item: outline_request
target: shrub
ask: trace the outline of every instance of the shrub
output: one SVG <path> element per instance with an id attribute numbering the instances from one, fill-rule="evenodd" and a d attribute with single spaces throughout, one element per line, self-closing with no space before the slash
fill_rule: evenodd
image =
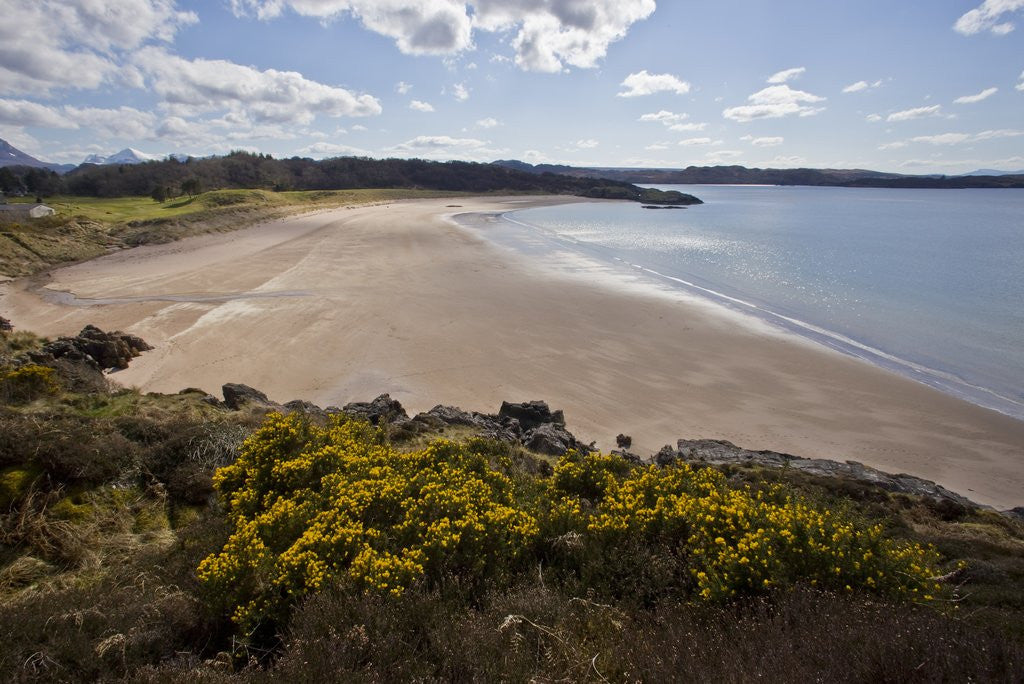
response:
<path id="1" fill-rule="evenodd" d="M 55 372 L 52 368 L 36 365 L 28 365 L 17 368 L 0 370 L 0 400 L 10 403 L 22 403 L 32 401 L 41 397 L 58 393 L 60 389 Z"/>
<path id="2" fill-rule="evenodd" d="M 18 501 L 28 492 L 30 487 L 40 473 L 35 468 L 15 467 L 0 469 L 0 510 L 6 509 Z"/>
<path id="3" fill-rule="evenodd" d="M 218 471 L 214 481 L 234 531 L 221 553 L 206 558 L 199 566 L 199 577 L 232 611 L 234 621 L 251 626 L 264 617 L 280 618 L 292 601 L 333 581 L 346 580 L 369 591 L 398 596 L 416 581 L 435 581 L 450 573 L 479 578 L 499 569 L 522 552 L 538 530 L 533 516 L 515 505 L 511 480 L 490 468 L 485 458 L 461 445 L 441 440 L 420 451 L 400 454 L 386 443 L 383 430 L 338 416 L 324 429 L 297 415 L 271 414 L 263 426 L 244 443 L 238 461 Z"/>
<path id="4" fill-rule="evenodd" d="M 324 681 L 369 682 L 405 681 L 504 682 L 660 682 L 833 681 L 880 682 L 1019 681 L 1024 671 L 1024 648 L 996 633 L 914 604 L 882 602 L 871 597 L 797 589 L 726 603 L 690 604 L 670 601 L 639 611 L 570 596 L 525 578 L 523 583 L 487 592 L 472 605 L 458 605 L 433 592 L 411 591 L 396 600 L 336 591 L 321 592 L 299 607 L 291 623 L 281 657 L 275 664 L 270 681 Z"/>
<path id="5" fill-rule="evenodd" d="M 688 567 L 689 577 L 677 578 L 702 598 L 716 600 L 802 582 L 842 591 L 861 589 L 928 599 L 940 588 L 931 578 L 939 575 L 936 551 L 887 538 L 881 525 L 861 526 L 838 513 L 813 507 L 777 486 L 763 491 L 730 488 L 724 475 L 711 468 L 695 469 L 684 463 L 662 468 L 653 466 L 632 469 L 626 476 L 616 476 L 606 457 L 567 457 L 556 467 L 553 487 L 558 503 L 552 510 L 562 529 L 566 519 L 604 549 L 604 556 L 640 542 L 645 546 L 662 547 Z M 580 505 L 580 482 L 588 502 L 595 506 Z M 599 498 L 591 495 L 596 490 L 604 491 Z"/>
<path id="6" fill-rule="evenodd" d="M 40 435 L 35 446 L 35 459 L 55 481 L 66 483 L 83 484 L 98 484 L 127 476 L 138 461 L 138 448 L 108 423 L 75 416 L 55 417 L 47 425 L 46 435 Z"/>
<path id="7" fill-rule="evenodd" d="M 776 487 L 761 491 L 731 488 L 719 471 L 685 466 L 633 468 L 617 456 L 567 453 L 541 488 L 516 487 L 509 477 L 497 471 L 479 451 L 440 439 L 421 451 L 399 453 L 387 443 L 383 430 L 338 416 L 323 428 L 298 415 L 270 414 L 263 426 L 244 443 L 238 461 L 217 471 L 214 482 L 234 532 L 220 553 L 208 556 L 198 567 L 201 581 L 243 627 L 281 619 L 297 599 L 338 581 L 375 593 L 398 596 L 415 583 L 433 584 L 450 575 L 473 580 L 498 576 L 517 559 L 541 558 L 564 577 L 576 574 L 590 590 L 614 589 L 618 579 L 632 576 L 637 596 L 654 595 L 666 588 L 706 600 L 721 600 L 801 583 L 841 591 L 861 589 L 928 600 L 936 590 L 937 554 L 932 550 L 886 538 L 881 526 L 860 526 L 838 513 L 814 507 Z M 605 584 L 585 581 L 609 572 L 618 574 Z"/>

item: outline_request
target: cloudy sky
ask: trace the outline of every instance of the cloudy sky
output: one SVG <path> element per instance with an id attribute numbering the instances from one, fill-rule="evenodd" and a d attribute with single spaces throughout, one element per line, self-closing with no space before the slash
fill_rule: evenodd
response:
<path id="1" fill-rule="evenodd" d="M 358 155 L 489 161 L 499 158 L 605 166 L 678 166 L 728 163 L 752 166 L 857 167 L 911 173 L 958 173 L 980 168 L 1024 169 L 1024 0 L 345 0 L 0 0 L 0 137 L 42 160 L 77 163 L 90 153 L 108 154 L 128 146 L 159 156 L 174 152 L 205 155 L 243 148 L 282 157 Z"/>

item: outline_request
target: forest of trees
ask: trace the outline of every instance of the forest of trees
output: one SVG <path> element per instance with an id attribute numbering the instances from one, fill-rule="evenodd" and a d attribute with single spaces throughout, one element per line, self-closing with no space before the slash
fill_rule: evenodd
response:
<path id="1" fill-rule="evenodd" d="M 83 165 L 63 177 L 46 170 L 11 167 L 0 169 L 0 190 L 9 193 L 19 191 L 44 196 L 58 194 L 99 197 L 151 196 L 157 199 L 217 189 L 322 190 L 365 188 L 417 188 L 448 191 L 484 192 L 495 191 L 556 193 L 618 198 L 667 203 L 669 198 L 651 196 L 628 182 L 550 174 L 534 174 L 493 164 L 396 159 L 336 158 L 317 161 L 306 158 L 275 159 L 269 155 L 233 152 L 225 156 L 181 161 L 172 158 L 133 165 Z"/>

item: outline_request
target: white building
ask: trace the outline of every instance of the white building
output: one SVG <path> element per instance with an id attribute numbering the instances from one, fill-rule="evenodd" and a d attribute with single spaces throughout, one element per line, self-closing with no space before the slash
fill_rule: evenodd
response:
<path id="1" fill-rule="evenodd" d="M 29 218 L 39 218 L 56 214 L 54 209 L 44 204 L 31 204 L 19 203 L 17 204 L 0 204 L 0 218 L 14 219 Z"/>

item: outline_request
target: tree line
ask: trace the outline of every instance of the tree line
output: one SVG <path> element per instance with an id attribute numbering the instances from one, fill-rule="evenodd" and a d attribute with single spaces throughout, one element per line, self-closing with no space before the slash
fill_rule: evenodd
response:
<path id="1" fill-rule="evenodd" d="M 0 190 L 10 193 L 18 190 L 43 196 L 61 194 L 96 197 L 151 196 L 157 199 L 218 189 L 323 190 L 366 188 L 416 188 L 447 191 L 483 192 L 497 191 L 592 195 L 616 188 L 615 194 L 630 199 L 641 199 L 643 192 L 628 182 L 575 177 L 557 174 L 535 174 L 491 164 L 455 161 L 439 162 L 416 159 L 379 159 L 344 157 L 317 161 L 306 158 L 275 159 L 269 155 L 235 151 L 221 157 L 177 159 L 172 158 L 132 165 L 83 165 L 63 176 L 46 170 L 15 167 L 0 168 Z"/>

